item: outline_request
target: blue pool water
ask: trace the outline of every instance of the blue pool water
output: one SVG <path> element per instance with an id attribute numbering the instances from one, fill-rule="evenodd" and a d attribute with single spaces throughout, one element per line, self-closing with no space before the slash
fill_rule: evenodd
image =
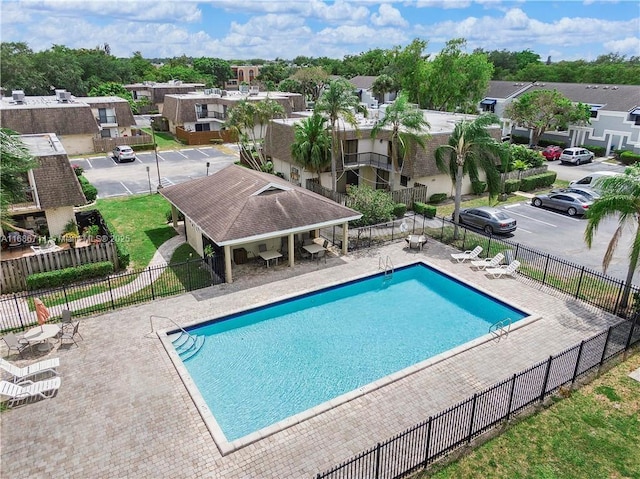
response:
<path id="1" fill-rule="evenodd" d="M 416 264 L 396 270 L 390 280 L 378 275 L 312 293 L 189 328 L 189 332 L 206 336 L 205 346 L 185 366 L 228 440 L 232 441 L 298 413 L 486 334 L 491 324 L 508 317 L 514 322 L 528 315 L 422 264 Z"/>

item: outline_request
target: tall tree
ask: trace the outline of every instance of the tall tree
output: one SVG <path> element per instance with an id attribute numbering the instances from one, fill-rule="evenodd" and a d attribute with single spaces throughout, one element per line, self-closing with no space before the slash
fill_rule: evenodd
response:
<path id="1" fill-rule="evenodd" d="M 406 93 L 410 102 L 419 103 L 420 94 L 427 77 L 427 67 L 426 58 L 423 52 L 426 48 L 428 43 L 424 40 L 414 39 L 411 43 L 404 48 L 396 47 L 392 50 L 391 55 L 390 64 L 385 68 L 384 72 L 393 78 L 395 84 L 400 86 L 400 89 Z"/>
<path id="2" fill-rule="evenodd" d="M 381 74 L 373 81 L 372 86 L 372 91 L 376 97 L 379 103 L 384 103 L 384 94 L 397 91 L 399 87 L 395 82 L 392 77 L 386 74 Z"/>
<path id="3" fill-rule="evenodd" d="M 618 226 L 609 243 L 602 263 L 605 274 L 625 228 L 629 227 L 635 231 L 629 254 L 629 264 L 625 284 L 620 302 L 621 312 L 628 307 L 633 277 L 635 272 L 639 265 L 640 251 L 640 164 L 636 164 L 627 168 L 623 175 L 618 175 L 600 180 L 598 186 L 602 196 L 591 205 L 586 214 L 587 222 L 585 230 L 585 241 L 588 247 L 592 246 L 596 232 L 601 222 L 608 218 L 618 217 Z"/>
<path id="4" fill-rule="evenodd" d="M 132 93 L 129 91 L 121 84 L 113 82 L 107 82 L 101 84 L 97 87 L 92 88 L 89 92 L 89 96 L 116 96 L 124 99 L 128 101 L 134 114 L 137 114 L 138 110 L 137 102 L 133 98 Z"/>
<path id="5" fill-rule="evenodd" d="M 26 182 L 26 173 L 30 170 L 38 166 L 38 164 L 33 158 L 27 148 L 15 132 L 7 129 L 0 129 L 0 163 L 2 166 L 2 173 L 0 176 L 0 217 L 3 226 L 11 226 L 13 222 L 7 213 L 8 208 L 10 204 L 25 200 L 25 189 L 28 185 Z"/>
<path id="6" fill-rule="evenodd" d="M 401 173 L 401 165 L 399 160 L 402 158 L 402 165 L 403 164 L 410 146 L 416 144 L 424 148 L 427 137 L 427 130 L 430 126 L 426 120 L 423 112 L 408 102 L 407 96 L 402 92 L 392 104 L 385 109 L 384 117 L 379 121 L 375 125 L 371 132 L 371 137 L 375 139 L 382 129 L 391 129 L 391 144 L 392 166 L 389 179 L 390 187 L 392 191 L 396 188 L 396 173 Z"/>
<path id="7" fill-rule="evenodd" d="M 467 54 L 463 50 L 466 44 L 466 40 L 460 38 L 449 40 L 439 54 L 430 62 L 426 66 L 427 75 L 425 83 L 421 86 L 420 101 L 420 107 L 442 111 L 454 111 L 458 110 L 467 111 L 471 105 L 473 112 L 477 111 L 476 105 L 480 101 L 487 91 L 493 70 L 493 66 L 485 54 L 477 53 Z"/>
<path id="8" fill-rule="evenodd" d="M 532 134 L 531 144 L 536 146 L 540 138 L 546 131 L 566 130 L 569 124 L 590 124 L 590 109 L 588 105 L 580 103 L 574 104 L 556 90 L 535 90 L 523 94 L 506 107 L 504 115 L 510 118 L 517 124 L 531 130 Z"/>
<path id="9" fill-rule="evenodd" d="M 329 78 L 328 73 L 321 67 L 309 67 L 307 68 L 301 68 L 293 74 L 291 78 L 299 82 L 302 87 L 302 90 L 307 100 L 316 101 L 320 95 Z"/>
<path id="10" fill-rule="evenodd" d="M 499 118 L 493 114 L 484 114 L 471 121 L 465 120 L 460 121 L 456 124 L 447 144 L 439 146 L 435 151 L 436 164 L 439 170 L 450 175 L 455 185 L 454 208 L 454 238 L 458 237 L 459 216 L 462 192 L 462 183 L 464 176 L 468 174 L 473 179 L 478 179 L 478 170 L 483 170 L 486 175 L 488 190 L 491 196 L 498 195 L 500 188 L 500 175 L 495 165 L 504 161 L 503 156 L 507 151 L 492 137 L 487 128 L 492 125 L 499 123 Z"/>
<path id="11" fill-rule="evenodd" d="M 342 79 L 337 79 L 330 82 L 316 103 L 315 108 L 316 112 L 324 114 L 328 117 L 330 125 L 332 140 L 332 152 L 331 167 L 332 189 L 337 192 L 337 174 L 336 161 L 341 152 L 340 147 L 341 143 L 339 139 L 338 130 L 338 121 L 341 119 L 349 125 L 356 126 L 357 122 L 355 116 L 356 112 L 359 108 L 359 100 L 354 91 L 354 87 L 349 81 Z"/>
<path id="12" fill-rule="evenodd" d="M 294 130 L 295 139 L 291 146 L 291 153 L 293 158 L 296 163 L 305 169 L 317 175 L 319 180 L 320 174 L 331 163 L 331 138 L 326 128 L 326 123 L 327 119 L 316 113 L 294 125 Z"/>
<path id="13" fill-rule="evenodd" d="M 240 148 L 241 158 L 247 162 L 252 169 L 259 170 L 264 170 L 267 166 L 268 162 L 263 152 L 262 145 L 265 130 L 270 120 L 284 116 L 284 108 L 277 102 L 268 98 L 258 102 L 243 100 L 240 101 L 229 111 L 225 126 L 235 132 L 237 135 Z"/>

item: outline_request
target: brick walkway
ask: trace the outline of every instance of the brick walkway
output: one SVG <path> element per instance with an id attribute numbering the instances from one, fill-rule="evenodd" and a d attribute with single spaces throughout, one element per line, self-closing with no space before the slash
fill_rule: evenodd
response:
<path id="1" fill-rule="evenodd" d="M 462 400 L 477 391 L 573 345 L 616 322 L 613 317 L 556 292 L 550 292 L 523 278 L 493 280 L 463 264 L 451 263 L 448 247 L 430 241 L 423 252 L 407 251 L 404 241 L 343 257 L 329 257 L 326 263 L 304 262 L 292 269 L 284 265 L 243 273 L 242 267 L 234 271 L 236 282 L 120 310 L 82 320 L 79 347 L 63 344 L 48 354 L 35 352 L 30 360 L 59 356 L 62 385 L 56 398 L 28 404 L 0 414 L 1 477 L 63 477 L 67 478 L 114 477 L 308 478 Z M 183 325 L 377 271 L 379 257 L 390 257 L 396 267 L 422 258 L 543 318 L 513 332 L 505 341 L 486 343 L 222 457 L 159 340 L 150 331 L 150 315 L 170 317 Z M 160 317 L 153 322 L 156 329 L 172 326 Z M 21 365 L 28 363 L 13 356 L 9 359 Z"/>

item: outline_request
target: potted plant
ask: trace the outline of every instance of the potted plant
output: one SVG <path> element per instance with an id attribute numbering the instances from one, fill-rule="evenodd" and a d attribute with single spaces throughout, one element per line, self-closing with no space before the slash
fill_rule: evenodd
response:
<path id="1" fill-rule="evenodd" d="M 83 237 L 89 241 L 94 242 L 99 242 L 99 238 L 98 240 L 97 237 L 99 233 L 99 226 L 95 224 L 91 224 L 83 229 Z"/>

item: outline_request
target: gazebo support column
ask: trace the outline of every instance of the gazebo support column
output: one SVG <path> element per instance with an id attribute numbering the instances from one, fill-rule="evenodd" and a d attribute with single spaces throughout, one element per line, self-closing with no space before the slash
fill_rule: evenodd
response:
<path id="1" fill-rule="evenodd" d="M 178 227 L 177 226 L 178 220 L 178 211 L 176 207 L 172 204 L 171 205 L 171 209 L 172 223 L 174 228 Z"/>
<path id="2" fill-rule="evenodd" d="M 295 254 L 294 243 L 294 234 L 290 233 L 287 238 L 288 244 L 288 257 L 289 267 L 293 267 L 294 265 L 294 258 Z"/>
<path id="3" fill-rule="evenodd" d="M 342 241 L 342 255 L 346 255 L 348 251 L 348 222 L 344 222 L 342 230 L 343 230 Z"/>
<path id="4" fill-rule="evenodd" d="M 233 283 L 232 274 L 232 266 L 231 249 L 230 245 L 224 245 L 225 268 L 225 275 L 226 283 Z"/>

